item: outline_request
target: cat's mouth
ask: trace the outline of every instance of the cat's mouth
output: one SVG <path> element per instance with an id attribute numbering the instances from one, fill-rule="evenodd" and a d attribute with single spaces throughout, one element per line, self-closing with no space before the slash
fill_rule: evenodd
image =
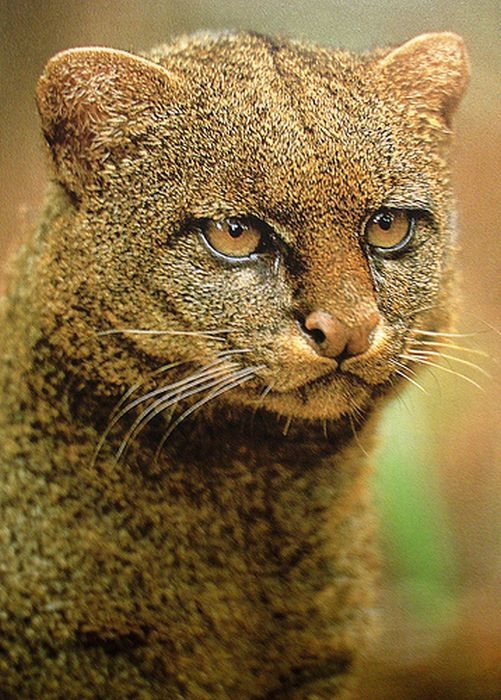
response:
<path id="1" fill-rule="evenodd" d="M 268 384 L 257 382 L 255 387 L 248 386 L 247 390 L 252 396 L 251 401 L 256 408 L 262 407 L 285 416 L 294 416 L 298 418 L 335 420 L 345 415 L 359 413 L 367 408 L 377 390 L 362 378 L 346 370 L 342 370 L 339 366 L 334 366 L 330 372 L 325 372 L 319 376 L 307 379 L 303 383 L 293 386 Z"/>

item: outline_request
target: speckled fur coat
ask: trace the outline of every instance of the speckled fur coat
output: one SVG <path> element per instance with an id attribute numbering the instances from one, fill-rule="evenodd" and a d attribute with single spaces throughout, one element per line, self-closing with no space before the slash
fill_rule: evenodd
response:
<path id="1" fill-rule="evenodd" d="M 0 318 L 0 697 L 12 700 L 34 698 L 196 700 L 320 700 L 349 697 L 357 659 L 373 637 L 376 564 L 367 464 L 380 405 L 413 373 L 421 348 L 430 348 L 450 321 L 452 216 L 448 169 L 450 118 L 463 92 L 468 72 L 462 40 L 451 34 L 421 36 L 399 47 L 361 56 L 248 34 L 189 36 L 142 57 L 105 48 L 67 51 L 50 61 L 38 87 L 38 104 L 52 169 L 52 182 L 39 228 L 20 255 Z"/>

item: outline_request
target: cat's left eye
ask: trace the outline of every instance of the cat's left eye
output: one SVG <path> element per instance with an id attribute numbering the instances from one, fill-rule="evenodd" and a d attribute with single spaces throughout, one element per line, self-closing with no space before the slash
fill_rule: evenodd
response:
<path id="1" fill-rule="evenodd" d="M 403 209 L 399 209 L 381 208 L 372 215 L 367 222 L 365 228 L 365 237 L 368 244 L 379 253 L 384 255 L 401 253 L 407 248 L 413 237 L 414 232 L 415 218 L 413 212 Z"/>
<path id="2" fill-rule="evenodd" d="M 251 219 L 239 218 L 229 218 L 221 220 L 208 219 L 204 221 L 202 228 L 203 237 L 212 250 L 228 258 L 237 259 L 243 259 L 262 251 L 265 243 L 265 234 L 261 225 Z"/>

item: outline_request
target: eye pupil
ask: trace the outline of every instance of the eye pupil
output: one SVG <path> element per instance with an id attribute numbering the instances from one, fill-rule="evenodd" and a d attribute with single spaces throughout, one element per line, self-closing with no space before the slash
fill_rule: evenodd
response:
<path id="1" fill-rule="evenodd" d="M 228 223 L 228 231 L 231 238 L 236 239 L 243 235 L 245 228 L 240 222 L 230 220 Z"/>
<path id="2" fill-rule="evenodd" d="M 389 212 L 384 212 L 379 217 L 377 222 L 379 226 L 382 230 L 386 231 L 390 230 L 393 224 L 393 215 Z"/>

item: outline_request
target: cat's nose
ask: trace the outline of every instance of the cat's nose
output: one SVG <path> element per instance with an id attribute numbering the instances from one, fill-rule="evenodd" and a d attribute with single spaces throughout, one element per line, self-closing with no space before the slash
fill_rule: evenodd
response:
<path id="1" fill-rule="evenodd" d="M 380 313 L 374 312 L 351 328 L 330 313 L 323 311 L 314 311 L 307 316 L 302 325 L 303 329 L 314 343 L 319 353 L 324 356 L 335 359 L 345 359 L 366 352 L 370 346 L 372 333 L 380 321 Z"/>

